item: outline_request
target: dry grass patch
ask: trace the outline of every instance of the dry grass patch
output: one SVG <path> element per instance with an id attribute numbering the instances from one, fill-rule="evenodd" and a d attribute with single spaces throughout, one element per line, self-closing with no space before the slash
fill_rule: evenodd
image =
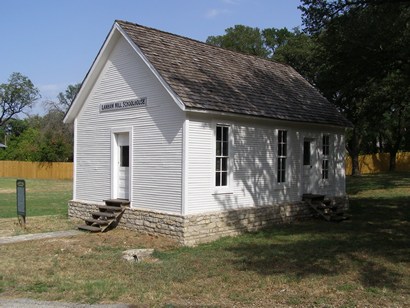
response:
<path id="1" fill-rule="evenodd" d="M 37 233 L 41 233 L 46 232 L 67 230 L 74 229 L 75 225 L 78 221 L 73 220 L 73 221 L 68 220 L 66 216 L 52 215 L 47 216 L 41 216 L 27 217 L 26 222 L 25 229 L 20 225 L 17 218 L 0 218 L 0 237 L 7 236 L 12 236 L 24 234 Z"/>
<path id="2" fill-rule="evenodd" d="M 220 240 L 193 248 L 179 247 L 173 242 L 163 238 L 139 235 L 135 232 L 117 229 L 103 234 L 84 234 L 70 238 L 35 241 L 0 246 L 0 295 L 6 297 L 21 297 L 89 303 L 100 302 L 118 302 L 149 306 L 200 306 L 233 307 L 406 307 L 410 306 L 410 196 L 407 192 L 410 186 L 410 177 L 392 174 L 349 179 L 351 190 L 351 220 L 340 223 L 329 223 L 319 220 L 277 226 L 268 230 Z M 137 248 L 155 248 L 154 256 L 161 262 L 132 264 L 122 260 L 122 251 Z"/>

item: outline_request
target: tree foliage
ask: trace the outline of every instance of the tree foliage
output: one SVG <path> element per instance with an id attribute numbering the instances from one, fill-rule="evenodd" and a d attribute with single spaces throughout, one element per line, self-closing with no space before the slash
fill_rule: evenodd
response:
<path id="1" fill-rule="evenodd" d="M 261 57 L 268 57 L 268 50 L 266 49 L 262 35 L 262 33 L 259 28 L 254 28 L 242 25 L 236 25 L 233 27 L 227 28 L 224 35 L 216 36 L 209 36 L 206 41 L 207 43 L 212 45 L 217 46 L 247 54 L 249 54 Z"/>
<path id="2" fill-rule="evenodd" d="M 63 113 L 66 113 L 74 100 L 81 86 L 81 83 L 79 83 L 72 85 L 68 85 L 67 89 L 63 92 L 60 92 L 57 96 L 57 100 L 55 101 L 47 101 L 46 103 L 46 107 L 47 107 L 49 111 L 54 110 L 59 111 Z"/>
<path id="3" fill-rule="evenodd" d="M 296 28 L 291 31 L 286 28 L 267 28 L 262 30 L 242 25 L 236 25 L 233 27 L 226 29 L 224 35 L 208 37 L 206 41 L 209 44 L 231 50 L 272 60 L 291 65 L 294 68 L 303 76 L 307 79 L 312 82 L 315 74 L 313 53 L 314 49 L 314 43 L 310 37 Z"/>
<path id="4" fill-rule="evenodd" d="M 409 150 L 410 142 L 409 124 L 410 120 L 409 100 L 410 74 L 410 1 L 400 0 L 302 0 L 300 8 L 303 16 L 304 31 L 270 28 L 261 30 L 240 25 L 226 29 L 224 36 L 208 37 L 208 43 L 233 50 L 289 64 L 314 85 L 354 124 L 354 129 L 348 132 L 347 148 L 353 160 L 353 174 L 359 174 L 358 154 L 388 151 L 391 155 L 391 169 L 394 169 L 396 153 L 400 150 Z"/>
<path id="5" fill-rule="evenodd" d="M 7 83 L 0 84 L 0 127 L 4 126 L 7 122 L 29 109 L 40 96 L 39 91 L 33 84 L 29 78 L 25 76 L 20 73 L 12 73 L 9 78 Z"/>
<path id="6" fill-rule="evenodd" d="M 46 104 L 49 108 L 48 113 L 43 116 L 34 116 L 28 117 L 22 120 L 16 119 L 10 120 L 2 129 L 0 126 L 0 135 L 7 135 L 8 141 L 7 143 L 8 147 L 4 150 L 0 151 L 0 159 L 7 160 L 35 161 L 44 162 L 64 162 L 73 160 L 73 124 L 63 124 L 63 119 L 68 106 L 70 105 L 79 89 L 79 84 L 68 86 L 65 92 L 59 93 L 55 102 L 47 102 Z"/>
<path id="7" fill-rule="evenodd" d="M 310 34 L 317 44 L 316 55 L 321 61 L 315 80 L 316 84 L 328 99 L 337 105 L 346 116 L 355 126 L 348 141 L 348 150 L 353 159 L 354 168 L 353 173 L 359 173 L 358 166 L 358 156 L 366 147 L 370 141 L 380 149 L 389 149 L 392 159 L 391 169 L 394 169 L 394 158 L 404 139 L 404 135 L 409 133 L 404 126 L 408 121 L 408 108 L 403 108 L 409 104 L 408 95 L 410 64 L 410 27 L 409 22 L 410 18 L 409 1 L 355 0 L 339 0 L 335 1 L 315 0 L 303 0 L 301 8 L 306 31 Z M 374 143 L 374 138 L 380 139 Z"/>

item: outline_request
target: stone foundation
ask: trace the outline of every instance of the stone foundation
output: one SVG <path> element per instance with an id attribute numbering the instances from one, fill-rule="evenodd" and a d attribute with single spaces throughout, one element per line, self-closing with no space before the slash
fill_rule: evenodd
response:
<path id="1" fill-rule="evenodd" d="M 285 223 L 289 223 L 296 220 L 306 219 L 312 216 L 313 212 L 303 201 L 291 203 L 257 207 L 250 207 L 220 212 L 215 212 L 182 216 L 180 215 L 134 208 L 127 208 L 119 223 L 119 227 L 134 230 L 141 233 L 166 236 L 174 239 L 183 245 L 194 245 L 200 243 L 212 241 L 220 237 L 236 235 L 249 231 L 256 231 L 276 224 Z M 91 216 L 91 212 L 96 211 L 98 203 L 92 203 L 81 201 L 70 201 L 68 213 L 69 217 L 84 219 Z M 336 198 L 332 201 L 347 209 L 348 207 L 348 201 L 346 196 L 340 198 Z"/>

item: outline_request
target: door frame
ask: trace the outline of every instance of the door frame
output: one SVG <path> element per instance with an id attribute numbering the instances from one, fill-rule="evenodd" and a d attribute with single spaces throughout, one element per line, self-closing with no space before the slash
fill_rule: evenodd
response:
<path id="1" fill-rule="evenodd" d="M 314 134 L 307 134 L 301 137 L 301 148 L 300 167 L 301 165 L 300 174 L 301 183 L 300 187 L 301 191 L 301 195 L 308 193 L 306 190 L 306 180 L 305 171 L 308 165 L 304 165 L 304 157 L 305 143 L 307 140 L 310 144 L 310 155 L 309 176 L 310 180 L 308 185 L 312 185 L 313 192 L 319 189 L 319 183 L 314 181 L 319 180 L 315 178 L 318 166 L 318 152 L 317 154 L 318 146 L 318 136 Z"/>
<path id="2" fill-rule="evenodd" d="M 110 174 L 111 189 L 110 198 L 114 199 L 118 198 L 118 163 L 119 155 L 117 137 L 118 134 L 128 134 L 129 152 L 129 200 L 131 206 L 131 201 L 133 197 L 133 151 L 133 140 L 132 127 L 123 127 L 119 128 L 111 128 L 111 141 L 110 145 L 111 147 L 110 152 L 111 150 L 110 166 L 111 176 Z"/>

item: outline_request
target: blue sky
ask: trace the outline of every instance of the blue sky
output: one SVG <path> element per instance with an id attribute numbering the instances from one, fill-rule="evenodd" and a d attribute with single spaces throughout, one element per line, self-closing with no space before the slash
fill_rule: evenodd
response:
<path id="1" fill-rule="evenodd" d="M 2 0 L 0 24 L 1 33 L 0 54 L 0 83 L 5 83 L 12 72 L 20 72 L 29 77 L 40 90 L 42 97 L 31 113 L 42 113 L 42 101 L 55 99 L 58 93 L 65 90 L 67 85 L 81 82 L 91 65 L 112 26 L 115 19 L 121 19 L 203 41 L 209 36 L 223 34 L 226 28 L 239 24 L 260 28 L 281 27 L 293 28 L 301 25 L 301 13 L 297 8 L 300 0 L 110 0 Z"/>

